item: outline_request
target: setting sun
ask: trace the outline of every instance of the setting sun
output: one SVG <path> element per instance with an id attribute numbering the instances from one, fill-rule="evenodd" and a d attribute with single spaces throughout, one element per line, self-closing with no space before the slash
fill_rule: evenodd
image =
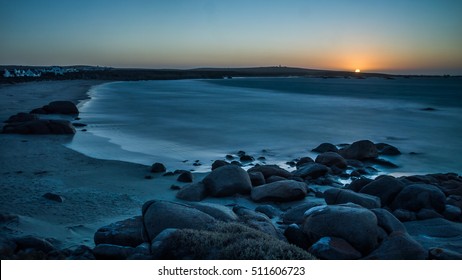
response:
<path id="1" fill-rule="evenodd" d="M 355 72 L 356 73 L 360 73 L 362 71 L 360 69 L 356 69 Z"/>

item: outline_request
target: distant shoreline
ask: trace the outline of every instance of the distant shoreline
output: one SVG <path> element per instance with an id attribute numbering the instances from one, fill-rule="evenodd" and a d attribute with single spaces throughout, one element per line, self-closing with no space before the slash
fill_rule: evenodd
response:
<path id="1" fill-rule="evenodd" d="M 120 81 L 161 80 L 196 79 L 223 79 L 237 77 L 296 77 L 319 78 L 357 78 L 361 79 L 374 77 L 378 78 L 391 79 L 400 77 L 407 78 L 421 77 L 434 78 L 446 78 L 451 77 L 460 78 L 461 76 L 437 75 L 400 75 L 377 73 L 356 73 L 348 71 L 339 71 L 310 69 L 286 67 L 264 67 L 242 68 L 202 68 L 185 70 L 175 69 L 134 69 L 80 66 L 53 67 L 29 66 L 11 66 L 0 66 L 3 71 L 0 76 L 0 84 L 9 84 L 25 82 L 38 81 L 69 80 L 97 80 Z M 19 76 L 15 76 L 14 71 L 17 71 Z"/>

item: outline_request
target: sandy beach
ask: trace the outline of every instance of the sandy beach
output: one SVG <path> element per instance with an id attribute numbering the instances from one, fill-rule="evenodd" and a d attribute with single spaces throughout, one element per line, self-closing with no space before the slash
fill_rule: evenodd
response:
<path id="1" fill-rule="evenodd" d="M 173 184 L 182 185 L 173 178 L 152 174 L 153 179 L 144 179 L 149 172 L 148 166 L 116 161 L 100 160 L 88 157 L 63 146 L 73 136 L 47 135 L 26 135 L 0 134 L 0 156 L 1 177 L 0 214 L 18 215 L 18 219 L 2 221 L 2 233 L 15 236 L 30 235 L 59 240 L 59 247 L 64 248 L 79 244 L 84 244 L 90 247 L 94 246 L 93 235 L 98 228 L 114 221 L 140 214 L 142 203 L 152 198 L 175 200 L 175 193 L 169 188 Z M 88 98 L 87 92 L 91 86 L 103 83 L 102 81 L 49 81 L 0 86 L 0 119 L 4 120 L 18 112 L 27 112 L 55 100 L 69 100 L 77 103 Z M 63 203 L 45 199 L 43 195 L 49 192 L 57 194 L 65 198 Z"/>

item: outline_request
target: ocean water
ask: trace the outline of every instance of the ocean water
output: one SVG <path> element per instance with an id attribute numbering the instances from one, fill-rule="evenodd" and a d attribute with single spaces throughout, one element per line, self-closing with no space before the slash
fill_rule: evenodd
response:
<path id="1" fill-rule="evenodd" d="M 184 169 L 199 171 L 209 170 L 212 161 L 243 150 L 256 158 L 264 155 L 266 163 L 284 165 L 287 161 L 304 156 L 317 156 L 310 150 L 324 142 L 339 144 L 365 139 L 392 144 L 402 151 L 403 155 L 385 158 L 401 166 L 396 169 L 379 168 L 387 173 L 400 174 L 422 174 L 438 172 L 462 172 L 462 78 L 400 78 L 389 80 L 379 78 L 357 79 L 279 78 L 235 78 L 226 80 L 193 80 L 114 82 L 93 87 L 90 92 L 91 99 L 79 105 L 81 121 L 88 124 L 88 132 L 77 132 L 69 147 L 92 157 L 128 161 L 150 165 L 155 162 L 163 162 L 169 170 Z M 431 111 L 421 110 L 428 107 L 436 109 Z M 192 165 L 197 161 L 203 165 L 197 166 Z"/>

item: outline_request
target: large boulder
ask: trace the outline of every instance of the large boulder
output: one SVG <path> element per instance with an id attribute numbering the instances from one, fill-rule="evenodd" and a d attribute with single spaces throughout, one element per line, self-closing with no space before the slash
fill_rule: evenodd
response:
<path id="1" fill-rule="evenodd" d="M 407 231 L 403 223 L 394 216 L 393 214 L 386 210 L 381 208 L 377 208 L 375 209 L 371 209 L 371 211 L 375 214 L 377 218 L 378 224 L 387 234 L 390 234 L 394 232 L 407 232 Z"/>
<path id="2" fill-rule="evenodd" d="M 136 216 L 128 219 L 116 222 L 98 229 L 94 236 L 94 241 L 96 245 L 101 244 L 110 244 L 122 246 L 126 246 L 135 247 L 142 243 L 143 243 L 142 232 L 143 225 L 142 224 L 142 216 Z"/>
<path id="3" fill-rule="evenodd" d="M 67 101 L 54 101 L 46 105 L 41 108 L 35 109 L 30 112 L 33 114 L 58 114 L 72 115 L 76 115 L 80 114 L 76 106 L 73 102 Z"/>
<path id="4" fill-rule="evenodd" d="M 305 216 L 304 218 L 304 213 L 311 208 L 323 205 L 323 203 L 319 202 L 308 202 L 296 206 L 288 210 L 282 215 L 283 223 L 286 224 L 299 224 L 303 223 Z"/>
<path id="5" fill-rule="evenodd" d="M 243 169 L 235 165 L 226 165 L 218 168 L 214 170 L 203 179 L 203 183 L 211 196 L 218 197 L 230 196 L 236 194 L 247 194 L 251 191 L 252 185 L 248 173 Z"/>
<path id="6" fill-rule="evenodd" d="M 376 208 L 380 208 L 381 206 L 380 198 L 371 195 L 358 193 L 346 189 L 330 188 L 324 192 L 324 197 L 327 204 L 342 204 L 350 202 L 364 207 L 369 209 Z"/>
<path id="7" fill-rule="evenodd" d="M 204 229 L 216 222 L 216 219 L 209 215 L 191 206 L 173 202 L 157 200 L 152 200 L 147 202 L 143 206 L 143 239 L 148 242 L 151 242 L 162 230 L 169 228 L 176 228 L 183 229 L 181 228 Z"/>
<path id="8" fill-rule="evenodd" d="M 318 240 L 324 237 L 337 237 L 343 239 L 364 255 L 366 255 L 377 247 L 379 234 L 377 218 L 373 212 L 357 205 L 348 203 L 350 204 L 320 206 L 312 208 L 305 213 L 306 218 L 302 226 L 303 232 L 312 240 Z"/>
<path id="9" fill-rule="evenodd" d="M 177 192 L 176 197 L 183 200 L 190 201 L 200 201 L 207 197 L 207 191 L 203 182 L 199 182 L 197 183 L 189 184 L 185 186 Z"/>
<path id="10" fill-rule="evenodd" d="M 76 130 L 70 122 L 65 120 L 35 120 L 26 122 L 14 123 L 8 124 L 3 127 L 3 133 L 14 134 L 75 134 Z"/>
<path id="11" fill-rule="evenodd" d="M 365 259 L 388 260 L 422 260 L 426 259 L 428 255 L 427 251 L 423 248 L 421 244 L 414 240 L 411 236 L 404 232 L 393 232 L 381 243 L 379 247 L 366 257 Z"/>
<path id="12" fill-rule="evenodd" d="M 225 206 L 219 204 L 207 203 L 190 203 L 189 205 L 211 216 L 217 220 L 225 222 L 233 222 L 238 220 L 238 216 L 233 212 L 233 210 Z"/>
<path id="13" fill-rule="evenodd" d="M 416 212 L 424 208 L 429 209 L 433 209 L 440 213 L 444 211 L 445 207 L 445 203 L 446 197 L 442 191 L 435 186 L 426 184 L 414 184 L 405 187 L 395 198 L 391 205 L 392 209 L 404 209 Z"/>
<path id="14" fill-rule="evenodd" d="M 325 175 L 328 173 L 329 169 L 328 167 L 322 164 L 317 163 L 313 163 L 311 164 L 309 163 L 302 166 L 291 174 L 297 177 L 306 178 L 308 177 L 312 179 L 315 179 Z"/>
<path id="15" fill-rule="evenodd" d="M 435 247 L 444 248 L 458 252 L 462 252 L 462 223 L 448 221 L 448 220 L 440 218 L 432 219 L 405 222 L 404 224 L 409 234 L 418 242 L 428 250 L 429 249 Z"/>
<path id="16" fill-rule="evenodd" d="M 347 147 L 343 149 L 342 148 L 339 152 L 343 157 L 347 159 L 351 159 L 364 160 L 378 157 L 378 151 L 374 143 L 368 140 L 361 140 L 353 143 Z"/>
<path id="17" fill-rule="evenodd" d="M 381 199 L 381 205 L 385 206 L 389 205 L 394 199 L 404 188 L 405 184 L 395 178 L 391 176 L 382 176 L 371 182 L 360 189 L 360 192 L 363 193 L 376 196 Z"/>
<path id="18" fill-rule="evenodd" d="M 260 165 L 252 167 L 247 171 L 249 172 L 260 172 L 264 175 L 265 179 L 270 177 L 273 176 L 278 176 L 282 177 L 287 178 L 291 177 L 291 173 L 284 169 L 283 169 L 276 165 Z"/>
<path id="19" fill-rule="evenodd" d="M 312 245 L 308 251 L 313 255 L 319 259 L 334 260 L 352 260 L 361 258 L 362 255 L 346 241 L 340 238 L 334 237 L 324 237 L 319 239 L 316 243 Z"/>
<path id="20" fill-rule="evenodd" d="M 315 162 L 321 164 L 332 167 L 334 166 L 338 168 L 343 169 L 347 168 L 347 163 L 345 159 L 340 155 L 338 153 L 332 152 L 326 152 L 321 154 L 316 157 Z"/>
<path id="21" fill-rule="evenodd" d="M 292 180 L 282 180 L 252 188 L 251 193 L 251 199 L 257 202 L 266 201 L 274 201 L 281 202 L 299 200 L 304 198 L 307 194 L 307 188 L 305 183 Z"/>

